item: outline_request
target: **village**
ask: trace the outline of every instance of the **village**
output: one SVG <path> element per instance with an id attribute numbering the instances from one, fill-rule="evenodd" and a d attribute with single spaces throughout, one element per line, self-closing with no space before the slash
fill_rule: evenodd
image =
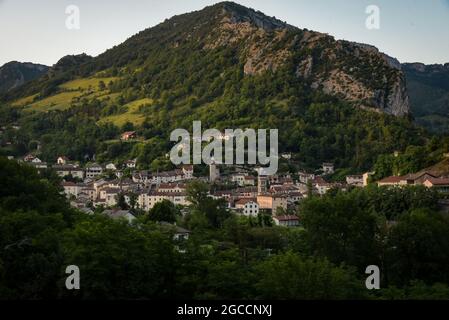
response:
<path id="1" fill-rule="evenodd" d="M 211 188 L 209 195 L 215 199 L 224 199 L 229 210 L 239 215 L 256 218 L 259 214 L 270 214 L 277 226 L 295 227 L 300 225 L 297 209 L 300 202 L 312 194 L 322 196 L 332 189 L 346 190 L 350 188 L 360 188 L 367 187 L 373 174 L 369 172 L 359 175 L 347 175 L 344 183 L 329 182 L 325 179 L 336 171 L 333 163 L 323 163 L 321 168 L 314 172 L 301 171 L 269 176 L 258 175 L 258 168 L 233 166 L 226 166 L 226 172 L 220 172 L 222 167 L 211 163 L 208 176 L 195 176 L 193 165 L 182 165 L 171 171 L 155 172 L 138 170 L 137 159 L 128 160 L 120 165 L 109 163 L 104 164 L 90 163 L 83 167 L 64 156 L 58 157 L 53 165 L 42 162 L 38 157 L 30 154 L 20 160 L 40 169 L 52 168 L 63 180 L 62 185 L 65 194 L 72 206 L 87 213 L 92 213 L 99 210 L 113 218 L 124 218 L 130 221 L 136 219 L 131 211 L 120 208 L 119 201 L 125 202 L 128 207 L 136 208 L 146 213 L 158 203 L 166 200 L 181 208 L 189 206 L 187 187 L 191 181 L 198 180 L 208 184 Z M 449 178 L 431 171 L 423 171 L 415 174 L 388 177 L 376 182 L 378 186 L 389 187 L 398 187 L 410 185 L 422 185 L 428 188 L 434 188 L 443 193 L 449 193 Z"/>

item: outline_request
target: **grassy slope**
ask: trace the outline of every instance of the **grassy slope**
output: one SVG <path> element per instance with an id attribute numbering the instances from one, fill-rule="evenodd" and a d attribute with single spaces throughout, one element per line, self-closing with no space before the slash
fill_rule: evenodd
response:
<path id="1" fill-rule="evenodd" d="M 30 111 L 39 111 L 44 112 L 52 110 L 64 110 L 70 107 L 73 99 L 83 97 L 90 99 L 97 98 L 102 99 L 108 96 L 112 98 L 117 95 L 109 95 L 104 91 L 100 91 L 99 86 L 100 81 L 103 81 L 106 85 L 111 81 L 115 81 L 119 78 L 84 78 L 82 79 L 78 79 L 62 84 L 59 88 L 64 91 L 38 101 L 33 102 L 37 95 L 37 94 L 17 100 L 12 103 L 13 106 L 22 107 Z"/>
<path id="2" fill-rule="evenodd" d="M 132 122 L 130 123 L 141 125 L 145 119 L 145 116 L 139 112 L 139 107 L 144 106 L 142 105 L 152 104 L 153 100 L 146 98 L 138 100 L 129 103 L 125 105 L 127 112 L 122 114 L 109 116 L 104 118 L 99 121 L 101 123 L 111 122 L 116 125 L 121 126 L 127 122 Z"/>

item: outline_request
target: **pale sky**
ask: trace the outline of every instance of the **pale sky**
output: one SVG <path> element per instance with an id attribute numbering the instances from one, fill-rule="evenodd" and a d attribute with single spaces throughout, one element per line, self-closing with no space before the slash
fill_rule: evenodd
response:
<path id="1" fill-rule="evenodd" d="M 174 15 L 201 9 L 206 6 L 218 2 L 213 0 L 35 0 L 0 0 L 0 65 L 13 60 L 52 65 L 65 55 L 84 53 L 95 56 L 116 45 L 142 30 L 155 25 Z M 256 0 L 236 0 L 241 4 L 258 10 L 299 27 L 327 33 L 337 38 L 366 43 L 374 45 L 384 52 L 404 62 L 449 63 L 449 0 Z M 368 30 L 364 24 L 368 15 L 365 12 L 367 5 L 377 5 L 380 9 L 380 30 Z M 80 30 L 70 30 L 66 28 L 66 9 L 67 5 L 77 5 L 80 10 Z"/>

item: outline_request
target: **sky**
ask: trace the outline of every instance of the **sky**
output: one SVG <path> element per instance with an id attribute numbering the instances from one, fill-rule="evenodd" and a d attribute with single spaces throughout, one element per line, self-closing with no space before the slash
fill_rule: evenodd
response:
<path id="1" fill-rule="evenodd" d="M 0 65 L 10 61 L 32 62 L 53 65 L 64 55 L 85 53 L 95 56 L 120 43 L 140 31 L 157 24 L 174 15 L 201 9 L 220 1 L 208 0 L 34 0 L 0 0 Z M 236 0 L 235 2 L 261 11 L 270 16 L 274 16 L 295 26 L 330 34 L 336 38 L 366 43 L 376 46 L 382 51 L 404 62 L 443 63 L 449 62 L 449 0 Z M 379 9 L 379 29 L 368 29 L 365 23 L 369 15 L 365 12 L 368 5 L 376 5 Z M 76 5 L 79 9 L 79 29 L 67 28 L 66 21 L 70 15 L 65 12 L 68 5 Z"/>

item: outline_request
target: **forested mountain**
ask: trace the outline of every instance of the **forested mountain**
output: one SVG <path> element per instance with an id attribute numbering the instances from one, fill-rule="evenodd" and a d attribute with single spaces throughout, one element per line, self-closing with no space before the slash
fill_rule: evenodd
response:
<path id="1" fill-rule="evenodd" d="M 19 87 L 26 83 L 39 77 L 46 73 L 48 71 L 48 67 L 43 65 L 30 63 L 22 63 L 15 61 L 6 64 L 0 67 L 0 94 Z"/>
<path id="2" fill-rule="evenodd" d="M 123 43 L 94 58 L 83 55 L 61 60 L 61 68 L 53 68 L 47 75 L 3 96 L 2 101 L 12 107 L 5 119 L 13 119 L 22 126 L 20 136 L 21 150 L 27 149 L 31 140 L 40 140 L 42 157 L 48 161 L 62 153 L 79 160 L 95 155 L 101 160 L 136 157 L 140 166 L 148 166 L 158 157 L 169 151 L 169 133 L 175 128 L 190 128 L 193 120 L 202 120 L 204 128 L 280 128 L 281 151 L 293 152 L 306 166 L 316 166 L 324 161 L 334 161 L 337 166 L 362 170 L 369 169 L 378 155 L 406 149 L 409 145 L 423 145 L 427 138 L 408 118 L 410 111 L 404 75 L 395 61 L 371 46 L 345 41 L 338 41 L 325 34 L 297 28 L 279 20 L 231 2 L 223 2 L 198 11 L 173 17 L 154 27 L 140 32 Z M 131 146 L 118 145 L 113 141 L 123 129 L 137 129 L 146 142 Z"/>
<path id="3" fill-rule="evenodd" d="M 441 65 L 426 65 L 419 63 L 403 64 L 402 68 L 406 75 L 407 79 L 408 92 L 410 97 L 412 111 L 418 123 L 423 125 L 429 129 L 438 132 L 449 132 L 449 64 Z"/>

